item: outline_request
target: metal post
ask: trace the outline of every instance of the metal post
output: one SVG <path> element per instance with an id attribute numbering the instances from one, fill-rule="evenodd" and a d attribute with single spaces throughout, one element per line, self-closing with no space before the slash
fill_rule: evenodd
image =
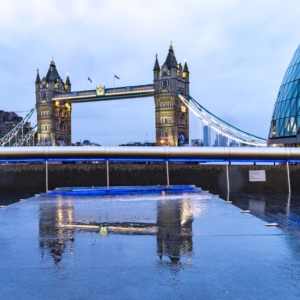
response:
<path id="1" fill-rule="evenodd" d="M 166 166 L 167 180 L 167 187 L 169 187 L 169 172 L 168 161 L 166 161 Z"/>
<path id="2" fill-rule="evenodd" d="M 229 195 L 230 192 L 229 177 L 228 163 L 227 161 L 226 164 L 226 171 L 227 185 L 227 191 Z"/>
<path id="3" fill-rule="evenodd" d="M 48 161 L 46 160 L 45 164 L 46 162 L 46 194 L 48 191 Z"/>
<path id="4" fill-rule="evenodd" d="M 232 201 L 230 201 L 229 194 L 230 194 L 230 190 L 229 177 L 229 171 L 228 162 L 226 162 L 226 171 L 227 187 L 227 201 L 224 203 L 228 204 L 232 204 Z"/>
<path id="5" fill-rule="evenodd" d="M 290 163 L 286 162 L 287 170 L 288 185 L 289 195 L 291 192 L 290 179 L 289 164 Z"/>
<path id="6" fill-rule="evenodd" d="M 107 177 L 107 188 L 109 191 L 109 162 L 107 159 L 106 163 Z"/>

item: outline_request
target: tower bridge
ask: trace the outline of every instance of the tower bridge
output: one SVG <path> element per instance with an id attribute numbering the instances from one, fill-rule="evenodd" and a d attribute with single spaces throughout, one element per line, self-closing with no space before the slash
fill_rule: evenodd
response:
<path id="1" fill-rule="evenodd" d="M 154 97 L 155 106 L 156 130 L 156 144 L 163 143 L 163 145 L 176 146 L 189 142 L 189 109 L 178 96 L 178 91 L 182 95 L 188 97 L 189 93 L 189 72 L 186 60 L 183 66 L 177 62 L 172 45 L 170 45 L 168 54 L 165 62 L 161 67 L 156 56 L 153 72 L 154 78 L 154 83 L 144 85 L 109 88 L 98 86 L 96 90 L 76 91 L 71 91 L 71 83 L 68 73 L 65 82 L 59 76 L 55 63 L 52 58 L 47 75 L 41 79 L 38 70 L 36 81 L 36 103 L 38 127 L 38 145 L 72 145 L 72 133 L 71 112 L 73 104 L 86 102 L 118 100 L 131 98 Z"/>
<path id="2" fill-rule="evenodd" d="M 70 78 L 68 72 L 64 82 L 58 72 L 54 60 L 52 59 L 46 76 L 41 79 L 38 69 L 35 83 L 36 105 L 24 119 L 13 130 L 0 140 L 0 146 L 22 146 L 37 133 L 37 144 L 48 146 L 72 146 L 72 124 L 71 120 L 72 104 L 100 101 L 123 100 L 134 98 L 153 97 L 155 105 L 155 117 L 156 145 L 177 146 L 189 143 L 189 110 L 193 113 L 197 118 L 218 133 L 239 143 L 254 146 L 267 146 L 266 140 L 232 126 L 207 110 L 190 95 L 189 69 L 186 61 L 182 64 L 177 62 L 173 48 L 171 43 L 165 62 L 160 66 L 157 56 L 154 63 L 153 76 L 153 83 L 141 85 L 109 88 L 100 85 L 94 90 L 72 91 Z M 12 144 L 12 140 L 22 128 L 23 124 L 30 118 L 35 108 L 37 113 L 37 125 L 26 136 L 22 135 L 22 139 Z"/>

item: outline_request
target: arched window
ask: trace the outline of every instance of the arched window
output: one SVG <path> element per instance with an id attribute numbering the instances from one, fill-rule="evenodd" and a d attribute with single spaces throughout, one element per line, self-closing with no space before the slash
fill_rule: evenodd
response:
<path id="1" fill-rule="evenodd" d="M 161 137 L 162 139 L 165 135 L 165 131 L 163 130 L 161 130 Z"/>
<path id="2" fill-rule="evenodd" d="M 160 107 L 163 107 L 163 102 L 161 102 L 160 105 Z"/>
<path id="3" fill-rule="evenodd" d="M 60 130 L 63 130 L 64 124 L 62 121 L 60 124 Z"/>
<path id="4" fill-rule="evenodd" d="M 162 116 L 161 121 L 161 123 L 165 123 L 165 120 Z"/>
<path id="5" fill-rule="evenodd" d="M 56 124 L 56 129 L 59 130 L 59 123 Z"/>
<path id="6" fill-rule="evenodd" d="M 168 123 L 171 123 L 171 117 L 168 118 Z"/>
<path id="7" fill-rule="evenodd" d="M 50 124 L 47 124 L 47 130 L 50 130 Z"/>
<path id="8" fill-rule="evenodd" d="M 50 116 L 50 112 L 49 109 L 46 113 L 47 116 Z"/>
<path id="9" fill-rule="evenodd" d="M 42 130 L 45 130 L 45 126 L 43 124 L 41 127 Z"/>
<path id="10" fill-rule="evenodd" d="M 165 123 L 168 123 L 168 118 L 166 116 L 165 121 Z"/>
<path id="11" fill-rule="evenodd" d="M 41 112 L 41 116 L 43 117 L 44 116 L 44 112 L 42 110 Z"/>
<path id="12" fill-rule="evenodd" d="M 168 102 L 168 107 L 171 107 L 171 102 Z"/>

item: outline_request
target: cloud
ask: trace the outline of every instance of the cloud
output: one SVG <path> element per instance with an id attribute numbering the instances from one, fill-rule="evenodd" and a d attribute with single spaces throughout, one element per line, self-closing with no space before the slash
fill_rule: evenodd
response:
<path id="1" fill-rule="evenodd" d="M 227 121 L 233 120 L 235 126 L 266 138 L 277 92 L 285 71 L 300 39 L 298 14 L 300 3 L 292 0 L 282 1 L 277 0 L 253 1 L 223 0 L 201 1 L 140 1 L 136 0 L 90 1 L 45 1 L 29 0 L 25 2 L 15 0 L 7 1 L 1 0 L 0 5 L 1 16 L 0 23 L 0 72 L 1 88 L 0 93 L 1 105 L 0 109 L 21 111 L 30 109 L 35 104 L 34 83 L 38 66 L 43 77 L 46 73 L 53 55 L 61 77 L 65 78 L 65 72 L 69 70 L 73 90 L 81 90 L 102 84 L 108 87 L 113 86 L 113 74 L 117 74 L 122 80 L 114 82 L 122 86 L 152 83 L 155 54 L 157 52 L 161 65 L 165 60 L 170 40 L 172 40 L 178 62 L 182 62 L 187 57 L 190 70 L 192 96 L 209 110 Z M 110 103 L 82 104 L 73 108 L 73 141 L 88 138 L 103 145 L 117 145 L 126 140 L 135 141 L 142 138 L 142 131 L 155 138 L 153 98 Z M 197 122 L 192 121 L 191 138 L 196 138 L 198 134 Z M 137 115 L 136 106 L 139 100 L 141 104 L 140 116 Z M 93 79 L 93 84 L 87 85 L 87 76 Z"/>

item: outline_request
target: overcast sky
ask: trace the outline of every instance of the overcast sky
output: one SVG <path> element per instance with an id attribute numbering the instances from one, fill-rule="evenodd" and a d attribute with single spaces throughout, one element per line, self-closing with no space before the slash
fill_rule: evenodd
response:
<path id="1" fill-rule="evenodd" d="M 0 61 L 1 65 L 0 72 L 1 87 L 0 92 L 1 110 L 28 111 L 35 105 L 35 87 L 36 69 L 39 68 L 41 77 L 46 75 L 51 58 L 54 57 L 59 74 L 65 80 L 66 72 L 69 71 L 73 91 L 94 88 L 100 84 L 112 88 L 114 73 L 121 78 L 115 84 L 121 86 L 153 83 L 153 68 L 157 52 L 160 65 L 165 61 L 171 39 L 172 39 L 177 61 L 182 63 L 187 57 L 190 74 L 190 94 L 207 109 L 226 121 L 239 128 L 262 137 L 267 137 L 273 107 L 283 75 L 300 41 L 300 0 L 253 0 L 249 1 L 241 0 L 180 1 L 172 0 L 111 0 L 107 1 L 95 0 L 61 0 L 57 1 L 29 0 L 25 1 L 13 0 L 0 0 Z M 73 142 L 86 139 L 105 145 L 116 145 L 132 141 L 145 141 L 147 133 L 149 141 L 155 141 L 154 98 L 142 98 L 140 99 L 112 101 L 104 103 L 89 103 L 73 105 L 72 116 L 72 124 Z M 190 138 L 198 138 L 199 134 L 198 123 L 195 117 L 191 116 Z M 87 83 L 87 77 L 91 78 L 93 83 Z M 23 116 L 27 113 L 18 113 Z"/>

